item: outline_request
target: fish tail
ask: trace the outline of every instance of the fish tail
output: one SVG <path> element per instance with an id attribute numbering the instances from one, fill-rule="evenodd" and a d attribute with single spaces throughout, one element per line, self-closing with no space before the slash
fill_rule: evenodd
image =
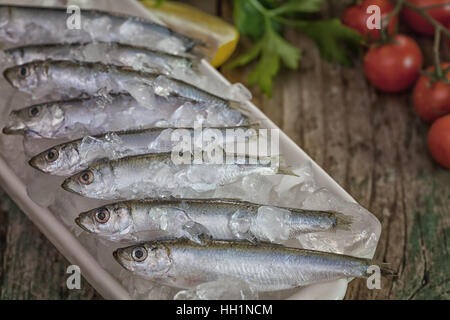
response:
<path id="1" fill-rule="evenodd" d="M 336 220 L 334 227 L 334 229 L 339 230 L 347 230 L 347 231 L 351 230 L 351 226 L 354 220 L 352 216 L 351 216 L 336 212 L 335 214 Z"/>
<path id="2" fill-rule="evenodd" d="M 369 277 L 373 275 L 376 269 L 372 269 L 369 267 L 373 266 L 377 266 L 379 269 L 380 275 L 384 277 L 396 277 L 398 276 L 396 272 L 395 271 L 391 269 L 391 264 L 389 263 L 383 263 L 375 261 L 371 261 L 367 267 L 365 277 Z"/>

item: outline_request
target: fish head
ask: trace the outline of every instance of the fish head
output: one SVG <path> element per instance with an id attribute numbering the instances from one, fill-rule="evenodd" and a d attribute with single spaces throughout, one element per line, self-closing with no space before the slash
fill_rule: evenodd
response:
<path id="1" fill-rule="evenodd" d="M 41 80 L 47 78 L 49 65 L 46 61 L 36 61 L 20 65 L 14 66 L 5 70 L 4 73 L 4 77 L 10 84 L 12 86 L 20 90 L 26 91 L 30 91 L 30 89 L 36 88 Z"/>
<path id="2" fill-rule="evenodd" d="M 172 264 L 170 249 L 162 242 L 155 241 L 153 242 L 146 243 L 118 249 L 113 253 L 114 257 L 122 267 L 133 272 L 150 277 L 156 277 L 164 275 L 169 271 Z"/>
<path id="3" fill-rule="evenodd" d="M 131 230 L 132 222 L 131 209 L 123 203 L 114 204 L 108 205 L 82 213 L 74 220 L 80 227 L 86 231 L 97 234 L 101 236 L 114 236 L 127 234 Z"/>
<path id="4" fill-rule="evenodd" d="M 74 175 L 73 175 L 65 180 L 62 185 L 62 188 L 68 191 L 85 197 L 101 199 L 109 199 L 108 196 L 115 191 L 116 185 L 114 175 L 108 162 L 98 164 Z"/>
<path id="5" fill-rule="evenodd" d="M 9 118 L 9 122 L 3 130 L 3 134 L 22 134 L 40 138 L 54 138 L 54 135 L 64 122 L 65 116 L 63 111 L 57 103 L 45 103 L 30 106 L 19 110 L 11 111 Z"/>
<path id="6" fill-rule="evenodd" d="M 42 172 L 52 174 L 61 175 L 72 174 L 74 168 L 77 168 L 80 161 L 80 155 L 77 148 L 77 143 L 67 143 L 69 144 L 59 145 L 51 148 L 33 157 L 29 162 L 32 167 Z"/>

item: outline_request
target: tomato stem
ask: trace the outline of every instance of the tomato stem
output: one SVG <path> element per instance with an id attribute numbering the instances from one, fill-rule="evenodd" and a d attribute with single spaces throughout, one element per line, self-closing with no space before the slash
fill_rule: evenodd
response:
<path id="1" fill-rule="evenodd" d="M 425 9 L 426 7 L 421 8 L 406 1 L 406 2 L 403 3 L 404 6 L 409 8 L 416 12 L 417 13 L 435 27 L 436 30 L 440 29 L 447 37 L 450 37 L 450 31 L 445 28 L 442 24 L 426 13 L 427 9 Z M 401 1 L 403 0 L 399 0 L 399 2 Z"/>
<path id="2" fill-rule="evenodd" d="M 443 78 L 443 74 L 442 69 L 440 65 L 440 44 L 441 40 L 440 38 L 441 30 L 440 28 L 436 28 L 434 42 L 434 56 L 435 72 L 437 79 L 441 79 Z"/>
<path id="3" fill-rule="evenodd" d="M 383 21 L 382 26 L 387 25 L 388 25 L 390 20 L 396 15 L 399 13 L 403 6 L 404 2 L 404 0 L 398 0 L 393 10 L 386 16 L 382 19 Z"/>
<path id="4" fill-rule="evenodd" d="M 434 57 L 434 71 L 428 75 L 430 79 L 430 85 L 438 81 L 441 81 L 447 83 L 448 81 L 446 77 L 447 70 L 442 70 L 440 62 L 440 53 L 441 31 L 446 35 L 444 36 L 450 37 L 450 31 L 445 27 L 438 21 L 432 17 L 427 13 L 427 10 L 437 7 L 441 7 L 445 6 L 450 5 L 450 2 L 436 5 L 432 5 L 423 7 L 419 7 L 410 3 L 406 1 L 403 4 L 414 11 L 427 21 L 434 26 L 435 30 L 434 45 L 433 51 Z"/>
<path id="5" fill-rule="evenodd" d="M 399 13 L 403 5 L 404 0 L 399 0 L 396 4 L 395 8 L 386 16 L 382 18 L 381 23 L 381 28 L 379 32 L 380 36 L 380 41 L 374 41 L 379 43 L 380 44 L 384 44 L 392 42 L 392 36 L 388 34 L 390 33 L 388 32 L 389 24 L 390 20 Z M 398 24 L 395 31 L 393 35 L 397 34 L 398 28 Z M 369 33 L 369 40 L 374 40 Z"/>

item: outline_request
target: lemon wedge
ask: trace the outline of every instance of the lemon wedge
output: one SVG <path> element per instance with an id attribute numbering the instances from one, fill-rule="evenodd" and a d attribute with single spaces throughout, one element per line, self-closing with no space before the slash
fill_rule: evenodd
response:
<path id="1" fill-rule="evenodd" d="M 178 32 L 200 40 L 206 44 L 204 48 L 198 49 L 214 67 L 218 67 L 228 60 L 236 48 L 239 38 L 239 32 L 234 26 L 215 16 L 210 15 L 194 7 L 179 2 L 171 1 L 164 1 L 161 5 L 156 7 L 156 0 L 139 0 L 143 5 L 150 10 L 152 14 L 172 29 Z"/>

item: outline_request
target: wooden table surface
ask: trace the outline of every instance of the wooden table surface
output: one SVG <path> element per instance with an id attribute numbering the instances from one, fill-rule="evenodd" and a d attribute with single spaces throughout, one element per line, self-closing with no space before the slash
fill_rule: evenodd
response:
<path id="1" fill-rule="evenodd" d="M 382 232 L 375 258 L 380 261 L 390 263 L 392 269 L 398 271 L 398 278 L 383 279 L 381 290 L 368 290 L 364 280 L 355 280 L 350 283 L 345 299 L 450 299 L 450 171 L 437 166 L 428 155 L 426 141 L 428 126 L 421 121 L 413 111 L 409 92 L 401 94 L 382 94 L 373 89 L 365 80 L 360 61 L 352 68 L 344 68 L 326 62 L 321 59 L 315 45 L 307 38 L 292 30 L 287 30 L 287 38 L 304 51 L 299 71 L 284 70 L 277 79 L 273 99 L 267 99 L 256 88 L 251 88 L 255 103 L 283 130 L 360 203 L 376 215 L 382 224 Z M 0 299 L 84 299 L 101 298 L 84 279 L 80 290 L 67 291 L 65 271 L 69 263 L 20 211 L 4 192 L 0 191 Z M 231 16 L 231 6 L 228 0 L 186 0 L 211 13 L 218 14 L 229 20 Z M 324 15 L 333 16 L 341 14 L 345 1 L 329 1 Z M 249 68 L 223 72 L 233 82 L 244 82 Z M 426 64 L 430 65 L 432 40 L 418 37 L 418 41 L 424 52 Z M 246 41 L 241 41 L 239 52 L 248 48 Z M 443 57 L 450 58 L 449 53 L 445 52 Z"/>

